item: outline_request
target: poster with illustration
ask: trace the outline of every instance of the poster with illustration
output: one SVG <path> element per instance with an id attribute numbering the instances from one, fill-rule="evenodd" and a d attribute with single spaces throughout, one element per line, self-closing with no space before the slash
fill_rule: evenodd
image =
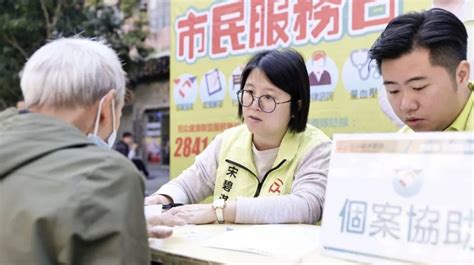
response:
<path id="1" fill-rule="evenodd" d="M 391 132 L 397 131 L 401 125 L 386 98 L 382 79 L 375 65 L 368 57 L 368 51 L 390 20 L 403 13 L 439 6 L 452 9 L 468 24 L 472 19 L 472 1 L 459 1 L 423 0 L 415 1 L 399 0 L 321 1 L 317 0 L 271 1 L 193 1 L 177 0 L 171 2 L 171 22 L 170 79 L 171 99 L 170 106 L 170 137 L 171 177 L 175 177 L 193 162 L 195 157 L 211 142 L 215 135 L 230 127 L 240 124 L 237 114 L 238 104 L 236 94 L 240 87 L 240 73 L 251 55 L 264 50 L 286 48 L 295 49 L 304 56 L 310 82 L 311 104 L 308 122 L 331 136 L 336 133 Z"/>

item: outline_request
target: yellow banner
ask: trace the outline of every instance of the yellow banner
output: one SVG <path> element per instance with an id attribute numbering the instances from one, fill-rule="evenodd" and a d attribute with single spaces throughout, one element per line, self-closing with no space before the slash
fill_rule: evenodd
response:
<path id="1" fill-rule="evenodd" d="M 374 62 L 369 60 L 367 51 L 392 18 L 407 11 L 426 9 L 434 4 L 430 1 L 376 0 L 294 0 L 204 1 L 171 1 L 171 11 L 170 104 L 171 178 L 175 177 L 193 162 L 194 156 L 200 153 L 212 140 L 214 136 L 223 130 L 238 125 L 236 92 L 240 89 L 240 72 L 251 55 L 262 50 L 290 47 L 299 51 L 305 58 L 311 85 L 311 103 L 309 122 L 322 130 L 330 136 L 335 133 L 368 132 L 388 132 L 397 130 L 397 119 L 391 110 L 385 96 L 381 77 L 377 70 Z"/>

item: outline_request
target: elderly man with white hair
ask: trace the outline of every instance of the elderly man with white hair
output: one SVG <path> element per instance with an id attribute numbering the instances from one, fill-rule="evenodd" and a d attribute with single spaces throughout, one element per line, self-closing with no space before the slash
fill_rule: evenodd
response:
<path id="1" fill-rule="evenodd" d="M 118 57 L 113 50 L 99 41 L 77 38 L 65 38 L 50 42 L 35 52 L 25 65 L 20 82 L 26 107 L 23 111 L 12 108 L 0 112 L 0 264 L 148 264 L 150 259 L 148 248 L 146 223 L 143 210 L 144 186 L 143 179 L 130 161 L 117 152 L 109 150 L 113 143 L 119 126 L 124 100 L 126 78 Z M 157 228 L 150 228 L 148 234 L 161 237 L 170 235 L 170 231 Z M 150 224 L 178 224 L 183 220 L 172 218 L 160 221 L 159 217 Z"/>

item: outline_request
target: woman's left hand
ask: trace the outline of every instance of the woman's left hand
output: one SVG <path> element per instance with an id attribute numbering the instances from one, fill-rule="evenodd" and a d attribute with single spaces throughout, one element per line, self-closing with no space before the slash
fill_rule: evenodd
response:
<path id="1" fill-rule="evenodd" d="M 189 204 L 191 205 L 186 205 L 178 207 L 174 207 L 166 212 L 168 214 L 174 215 L 185 220 L 189 224 L 207 224 L 216 222 L 216 215 L 214 210 L 211 204 Z"/>

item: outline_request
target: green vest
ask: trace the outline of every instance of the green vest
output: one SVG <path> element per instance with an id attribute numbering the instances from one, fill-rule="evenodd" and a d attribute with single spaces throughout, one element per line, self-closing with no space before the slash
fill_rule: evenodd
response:
<path id="1" fill-rule="evenodd" d="M 261 182 L 259 180 L 257 176 L 257 171 L 253 161 L 252 140 L 252 135 L 245 125 L 241 125 L 227 130 L 223 132 L 222 142 L 221 147 L 219 152 L 217 173 L 214 191 L 214 199 L 234 200 L 238 197 L 252 197 L 290 194 L 293 181 L 296 169 L 301 158 L 305 156 L 307 152 L 316 146 L 324 142 L 331 141 L 328 137 L 318 129 L 308 124 L 304 132 L 295 134 L 288 132 L 283 137 L 277 157 L 272 167 L 265 175 Z"/>

